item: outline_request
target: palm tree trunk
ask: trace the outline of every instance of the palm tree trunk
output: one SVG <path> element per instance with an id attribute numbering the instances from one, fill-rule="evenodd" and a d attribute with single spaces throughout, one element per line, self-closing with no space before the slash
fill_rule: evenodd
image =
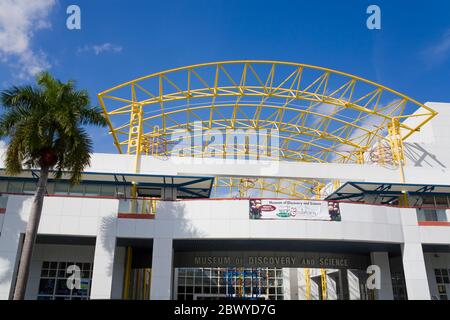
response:
<path id="1" fill-rule="evenodd" d="M 48 177 L 49 169 L 47 166 L 40 169 L 40 176 L 36 192 L 34 196 L 33 202 L 27 225 L 27 227 L 24 241 L 18 269 L 17 279 L 13 299 L 16 300 L 22 300 L 24 299 L 31 262 L 32 254 L 38 230 L 41 215 Z"/>

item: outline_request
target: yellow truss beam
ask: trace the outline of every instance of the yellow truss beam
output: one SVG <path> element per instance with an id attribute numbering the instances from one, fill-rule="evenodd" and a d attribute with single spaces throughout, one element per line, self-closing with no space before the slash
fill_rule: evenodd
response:
<path id="1" fill-rule="evenodd" d="M 141 153 L 145 154 L 171 156 L 180 149 L 160 148 L 163 144 L 171 145 L 170 136 L 175 130 L 184 129 L 192 131 L 197 124 L 206 129 L 255 129 L 277 129 L 280 142 L 278 149 L 281 160 L 323 162 L 364 163 L 365 154 L 378 141 L 385 141 L 391 147 L 395 162 L 400 166 L 403 181 L 403 141 L 433 118 L 437 112 L 415 100 L 390 88 L 348 73 L 311 65 L 279 61 L 237 60 L 197 64 L 159 72 L 129 81 L 99 93 L 98 97 L 116 146 L 120 153 L 136 154 L 136 171 Z M 241 149 L 229 149 L 225 140 L 222 150 L 231 150 L 241 155 L 249 154 L 250 144 Z M 192 146 L 189 151 L 196 156 L 204 156 L 202 146 Z M 260 187 L 273 190 L 286 189 L 282 186 L 262 182 Z M 283 194 L 301 196 L 295 184 Z M 308 181 L 309 188 L 316 186 L 315 181 Z M 404 121 L 413 117 L 420 121 Z M 211 145 L 219 150 L 221 145 Z"/>

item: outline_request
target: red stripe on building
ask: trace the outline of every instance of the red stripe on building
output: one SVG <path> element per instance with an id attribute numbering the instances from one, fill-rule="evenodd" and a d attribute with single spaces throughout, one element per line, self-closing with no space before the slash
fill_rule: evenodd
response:
<path id="1" fill-rule="evenodd" d="M 155 217 L 155 215 L 153 214 L 140 214 L 122 213 L 118 213 L 118 218 L 138 219 L 154 219 Z"/>
<path id="2" fill-rule="evenodd" d="M 420 226 L 450 226 L 450 222 L 442 221 L 419 221 L 418 224 Z"/>

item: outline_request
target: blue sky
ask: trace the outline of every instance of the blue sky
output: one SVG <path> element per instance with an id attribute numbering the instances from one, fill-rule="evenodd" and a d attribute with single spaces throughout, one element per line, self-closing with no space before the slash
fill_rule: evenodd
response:
<path id="1" fill-rule="evenodd" d="M 450 102 L 450 2 L 446 0 L 408 1 L 369 1 L 357 0 L 335 1 L 243 1 L 230 0 L 188 1 L 126 1 L 0 0 L 0 88 L 32 81 L 32 74 L 45 67 L 62 80 L 75 79 L 80 87 L 89 89 L 93 103 L 97 104 L 96 94 L 102 90 L 137 77 L 175 67 L 204 62 L 241 59 L 261 59 L 289 61 L 317 65 L 347 72 L 375 81 L 404 93 L 422 102 L 433 101 Z M 382 30 L 370 30 L 366 28 L 366 9 L 371 3 L 381 7 Z M 106 129 L 93 129 L 96 152 L 115 152 L 111 137 L 105 134 Z M 66 25 L 66 9 L 71 3 L 81 7 L 81 30 L 67 30 Z"/>

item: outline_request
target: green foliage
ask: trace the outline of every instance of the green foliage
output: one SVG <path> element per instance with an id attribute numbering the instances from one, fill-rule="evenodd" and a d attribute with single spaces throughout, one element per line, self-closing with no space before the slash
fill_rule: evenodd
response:
<path id="1" fill-rule="evenodd" d="M 0 118 L 0 135 L 9 138 L 9 143 L 5 160 L 7 173 L 14 175 L 21 173 L 23 164 L 29 168 L 37 168 L 41 166 L 44 153 L 50 153 L 56 157 L 56 163 L 54 167 L 56 177 L 61 177 L 63 171 L 71 172 L 71 182 L 78 182 L 83 169 L 90 164 L 90 154 L 92 150 L 92 143 L 91 139 L 83 127 L 87 125 L 106 126 L 106 121 L 99 107 L 90 107 L 90 100 L 86 90 L 77 90 L 73 81 L 65 83 L 53 78 L 47 71 L 36 76 L 37 86 L 28 86 L 14 87 L 1 92 L 0 101 L 5 111 Z"/>

